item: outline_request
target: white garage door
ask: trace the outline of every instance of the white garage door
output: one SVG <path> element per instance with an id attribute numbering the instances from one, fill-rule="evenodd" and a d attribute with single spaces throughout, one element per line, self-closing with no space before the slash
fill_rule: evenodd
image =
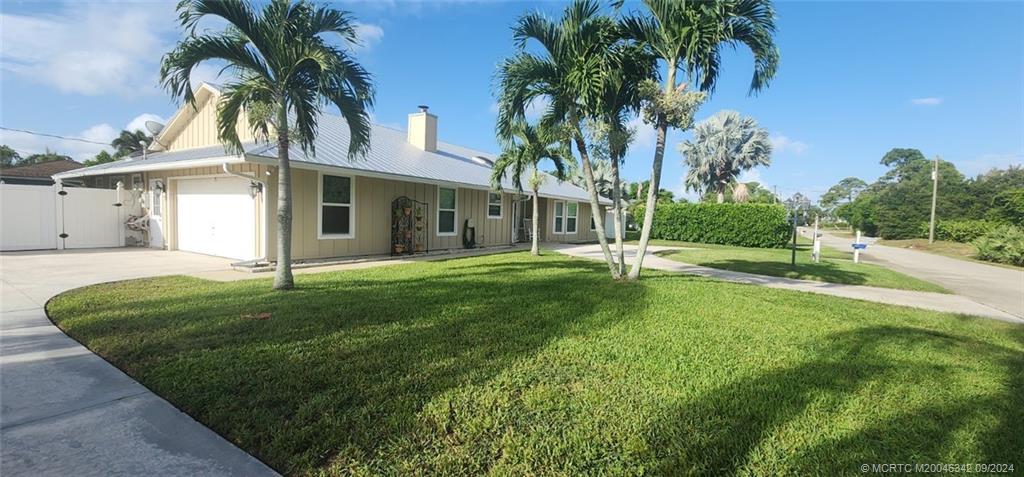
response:
<path id="1" fill-rule="evenodd" d="M 211 178 L 179 180 L 177 186 L 177 246 L 179 250 L 243 260 L 256 259 L 256 247 L 255 200 L 250 196 L 248 180 L 232 177 Z"/>

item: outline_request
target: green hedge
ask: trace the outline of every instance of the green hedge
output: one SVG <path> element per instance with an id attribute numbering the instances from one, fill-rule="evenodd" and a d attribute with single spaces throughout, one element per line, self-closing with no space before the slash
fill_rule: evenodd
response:
<path id="1" fill-rule="evenodd" d="M 651 236 L 654 239 L 671 240 L 765 248 L 776 248 L 785 246 L 791 238 L 791 229 L 784 207 L 777 205 L 760 204 L 673 203 L 657 205 Z M 642 218 L 644 213 L 642 206 L 636 212 L 635 217 Z"/>
<path id="2" fill-rule="evenodd" d="M 998 222 L 983 220 L 941 220 L 936 223 L 935 238 L 938 240 L 944 240 L 965 243 L 969 243 L 991 232 L 1000 225 Z M 929 224 L 925 223 L 921 225 L 919 232 L 922 238 L 928 237 L 929 229 Z"/>

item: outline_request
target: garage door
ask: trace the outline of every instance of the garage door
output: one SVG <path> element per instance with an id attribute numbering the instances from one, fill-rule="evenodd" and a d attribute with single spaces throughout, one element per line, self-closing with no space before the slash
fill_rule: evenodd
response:
<path id="1" fill-rule="evenodd" d="M 178 180 L 176 201 L 177 207 L 177 249 L 187 251 L 242 260 L 256 259 L 256 201 L 250 195 L 249 181 L 232 177 Z"/>

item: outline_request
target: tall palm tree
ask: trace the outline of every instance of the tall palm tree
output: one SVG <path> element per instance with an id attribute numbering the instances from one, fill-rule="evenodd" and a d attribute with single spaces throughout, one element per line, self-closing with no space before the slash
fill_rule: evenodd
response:
<path id="1" fill-rule="evenodd" d="M 613 46 L 611 54 L 612 66 L 609 70 L 605 79 L 602 98 L 597 107 L 597 121 L 603 131 L 610 167 L 612 209 L 615 245 L 615 260 L 619 276 L 626 275 L 623 237 L 623 209 L 622 184 L 620 176 L 620 165 L 635 135 L 635 130 L 628 126 L 629 118 L 640 112 L 644 96 L 641 86 L 645 80 L 658 77 L 655 59 L 643 45 L 621 42 Z M 604 235 L 603 229 L 599 229 L 598 234 Z M 605 215 L 602 209 L 599 214 Z"/>
<path id="2" fill-rule="evenodd" d="M 290 289 L 294 287 L 291 265 L 292 196 L 289 151 L 290 141 L 295 138 L 304 152 L 313 154 L 318 120 L 324 107 L 335 106 L 346 120 L 350 133 L 348 153 L 350 159 L 365 156 L 370 144 L 370 122 L 368 112 L 374 101 L 374 89 L 371 76 L 346 49 L 334 46 L 328 41 L 331 36 L 349 44 L 358 43 L 354 19 L 349 13 L 304 1 L 272 0 L 258 12 L 246 0 L 183 0 L 178 7 L 180 23 L 190 34 L 162 59 L 161 81 L 174 97 L 195 103 L 190 81 L 195 66 L 207 61 L 225 61 L 235 77 L 224 86 L 217 113 L 218 138 L 235 152 L 243 152 L 236 127 L 240 113 L 247 112 L 249 126 L 258 137 L 269 140 L 272 134 L 276 135 L 278 159 L 278 221 L 277 262 L 274 289 Z M 229 26 L 219 33 L 197 33 L 196 28 L 200 21 L 210 17 L 226 22 Z"/>
<path id="3" fill-rule="evenodd" d="M 514 125 L 512 141 L 507 141 L 502 153 L 496 160 L 492 169 L 492 188 L 497 191 L 501 190 L 501 183 L 503 178 L 510 176 L 512 182 L 519 192 L 523 191 L 522 177 L 529 172 L 529 183 L 532 193 L 531 254 L 539 255 L 538 229 L 539 213 L 539 190 L 545 176 L 539 170 L 540 161 L 549 160 L 555 166 L 554 176 L 560 180 L 565 180 L 567 158 L 562 148 L 554 144 L 556 140 L 550 131 L 523 122 Z"/>
<path id="4" fill-rule="evenodd" d="M 712 92 L 720 73 L 722 47 L 744 45 L 752 51 L 754 59 L 754 72 L 750 87 L 751 94 L 765 88 L 776 72 L 779 56 L 773 37 L 775 31 L 774 12 L 771 0 L 725 0 L 721 1 L 665 0 L 642 0 L 651 15 L 626 17 L 622 23 L 627 35 L 649 48 L 656 57 L 665 64 L 666 77 L 661 86 L 661 101 L 653 101 L 666 105 L 653 110 L 653 125 L 657 131 L 657 139 L 651 173 L 651 180 L 637 255 L 628 276 L 633 280 L 639 277 L 650 236 L 660 183 L 666 137 L 668 127 L 687 128 L 692 117 L 673 110 L 672 106 L 680 102 L 672 99 L 689 86 L 686 82 L 678 83 L 677 76 L 681 71 L 703 91 Z"/>
<path id="5" fill-rule="evenodd" d="M 115 148 L 115 157 L 119 158 L 127 156 L 143 150 L 143 144 L 148 144 L 151 138 L 144 131 L 140 130 L 131 131 L 127 130 L 122 130 L 118 136 L 111 141 L 111 146 Z"/>
<path id="6" fill-rule="evenodd" d="M 530 13 L 519 18 L 513 28 L 514 40 L 520 52 L 500 64 L 498 76 L 500 90 L 497 129 L 499 138 L 510 138 L 516 123 L 525 120 L 526 107 L 534 101 L 547 99 L 548 105 L 541 118 L 541 124 L 547 127 L 559 126 L 564 132 L 566 139 L 574 144 L 579 153 L 592 211 L 599 210 L 600 202 L 582 126 L 584 120 L 595 118 L 605 87 L 603 83 L 613 63 L 610 59 L 611 47 L 621 39 L 615 21 L 599 14 L 599 5 L 593 0 L 576 0 L 566 8 L 558 21 L 553 21 L 539 13 Z M 605 259 L 614 278 L 621 277 L 603 233 L 597 235 Z M 538 54 L 527 52 L 525 48 L 534 42 L 543 50 Z M 597 228 L 603 230 L 603 216 L 593 214 Z"/>
<path id="7" fill-rule="evenodd" d="M 754 118 L 743 116 L 735 111 L 723 110 L 695 126 L 693 140 L 688 140 L 679 145 L 679 150 L 684 156 L 684 163 L 688 168 L 685 182 L 687 189 L 701 192 L 708 191 L 716 194 L 718 203 L 724 203 L 726 188 L 735 183 L 741 172 L 755 167 L 769 165 L 772 147 L 767 130 L 759 128 Z"/>

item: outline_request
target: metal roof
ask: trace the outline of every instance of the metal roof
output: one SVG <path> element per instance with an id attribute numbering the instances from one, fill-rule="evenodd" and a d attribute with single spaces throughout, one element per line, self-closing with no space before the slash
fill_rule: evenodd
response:
<path id="1" fill-rule="evenodd" d="M 348 160 L 349 129 L 344 117 L 324 113 L 320 118 L 318 135 L 315 142 L 315 155 L 307 155 L 298 147 L 289 148 L 290 157 L 296 167 L 302 167 L 301 163 L 317 166 L 337 167 L 350 171 L 384 175 L 414 181 L 418 179 L 481 188 L 491 188 L 491 168 L 472 159 L 476 155 L 493 161 L 496 157 L 492 154 L 439 141 L 436 152 L 423 151 L 407 143 L 407 132 L 380 125 L 371 125 L 371 149 L 364 158 Z M 229 154 L 222 145 L 177 151 L 150 153 L 146 159 L 136 157 L 76 170 L 56 177 L 73 177 L 175 167 L 175 163 L 207 159 L 242 160 L 238 155 Z M 539 192 L 543 196 L 589 201 L 588 191 L 568 182 L 561 182 L 549 175 Z M 276 160 L 277 152 L 276 144 L 262 144 L 250 143 L 244 145 L 246 156 L 245 160 L 266 163 L 270 160 Z M 506 190 L 515 190 L 511 180 L 505 178 L 501 186 Z"/>

